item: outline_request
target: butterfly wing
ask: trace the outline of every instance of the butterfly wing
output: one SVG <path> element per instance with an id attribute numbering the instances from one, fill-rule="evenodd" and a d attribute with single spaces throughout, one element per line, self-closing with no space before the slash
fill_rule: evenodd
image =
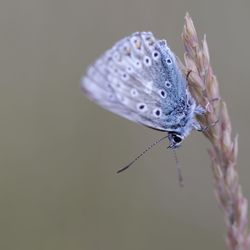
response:
<path id="1" fill-rule="evenodd" d="M 179 68 L 175 57 L 164 40 L 156 40 L 151 32 L 137 32 L 123 39 L 118 42 L 92 65 L 88 69 L 86 75 L 82 77 L 81 85 L 88 97 L 106 109 L 130 120 L 158 130 L 168 131 L 175 126 L 176 115 L 172 115 L 180 108 L 186 105 L 186 82 Z"/>

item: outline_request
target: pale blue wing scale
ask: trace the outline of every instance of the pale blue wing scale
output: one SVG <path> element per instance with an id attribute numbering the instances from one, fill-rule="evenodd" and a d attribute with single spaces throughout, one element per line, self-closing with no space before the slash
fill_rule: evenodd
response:
<path id="1" fill-rule="evenodd" d="M 176 121 L 177 117 L 171 114 L 187 103 L 186 96 L 186 83 L 178 67 L 175 57 L 168 47 L 165 41 L 161 40 L 156 40 L 151 32 L 143 32 L 139 33 L 135 33 L 128 37 L 121 40 L 102 56 L 88 70 L 86 74 L 82 79 L 82 87 L 89 97 L 103 107 L 117 114 L 135 122 L 157 129 L 165 131 L 171 130 L 171 128 Z"/>

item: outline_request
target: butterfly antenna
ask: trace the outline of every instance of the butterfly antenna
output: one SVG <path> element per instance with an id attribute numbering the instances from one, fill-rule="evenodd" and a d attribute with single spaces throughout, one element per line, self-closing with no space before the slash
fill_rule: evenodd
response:
<path id="1" fill-rule="evenodd" d="M 119 170 L 118 169 L 117 173 L 120 173 L 127 169 L 132 165 L 142 156 L 148 151 L 153 148 L 153 147 L 159 143 L 163 140 L 167 138 L 169 136 L 165 136 L 161 138 L 156 141 L 152 144 L 148 146 L 145 150 L 132 161 L 130 163 Z"/>
<path id="2" fill-rule="evenodd" d="M 177 168 L 178 181 L 181 188 L 182 187 L 184 186 L 183 183 L 183 178 L 181 170 L 181 166 L 177 157 L 177 154 L 175 149 L 173 149 L 175 159 Z"/>

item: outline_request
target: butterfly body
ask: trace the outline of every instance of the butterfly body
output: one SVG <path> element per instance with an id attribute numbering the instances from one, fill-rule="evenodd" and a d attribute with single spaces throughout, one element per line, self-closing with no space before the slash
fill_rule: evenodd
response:
<path id="1" fill-rule="evenodd" d="M 174 148 L 178 147 L 183 139 L 194 129 L 199 130 L 201 128 L 195 117 L 196 114 L 204 115 L 204 109 L 197 105 L 187 88 L 186 79 L 183 75 L 178 65 L 177 59 L 173 53 L 169 48 L 165 40 L 157 40 L 151 32 L 137 32 L 119 41 L 93 64 L 88 69 L 81 82 L 81 86 L 89 98 L 106 109 L 130 120 L 154 129 L 168 132 L 168 138 L 170 142 L 170 147 Z"/>

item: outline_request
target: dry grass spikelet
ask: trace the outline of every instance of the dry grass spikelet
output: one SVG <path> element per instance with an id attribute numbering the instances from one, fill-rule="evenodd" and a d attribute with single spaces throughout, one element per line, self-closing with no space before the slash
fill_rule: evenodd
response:
<path id="1" fill-rule="evenodd" d="M 207 110 L 206 115 L 198 118 L 200 123 L 204 128 L 207 127 L 203 132 L 212 145 L 208 151 L 212 162 L 212 169 L 214 180 L 214 187 L 217 200 L 223 212 L 226 224 L 227 233 L 226 238 L 227 248 L 231 250 L 243 250 L 250 249 L 250 239 L 248 227 L 248 204 L 247 199 L 243 196 L 236 167 L 238 151 L 238 135 L 232 140 L 232 128 L 226 104 L 222 99 L 220 95 L 218 82 L 213 72 L 210 62 L 209 52 L 206 37 L 206 35 L 200 44 L 196 32 L 192 19 L 188 14 L 186 14 L 184 28 L 182 35 L 185 51 L 184 59 L 186 65 L 181 67 L 187 76 L 188 73 L 188 82 L 190 91 L 197 102 Z"/>

